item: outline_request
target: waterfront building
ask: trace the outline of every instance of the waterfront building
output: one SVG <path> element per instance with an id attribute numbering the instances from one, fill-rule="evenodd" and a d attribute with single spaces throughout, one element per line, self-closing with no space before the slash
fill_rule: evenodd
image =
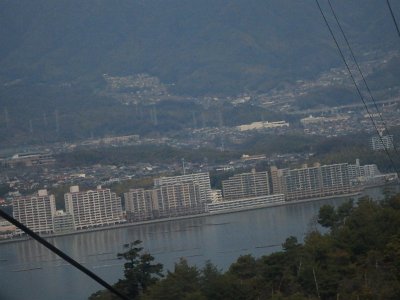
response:
<path id="1" fill-rule="evenodd" d="M 10 223 L 6 220 L 1 217 L 0 218 L 0 239 L 2 239 L 9 238 L 13 236 L 16 230 L 16 227 L 12 224 Z"/>
<path id="2" fill-rule="evenodd" d="M 157 188 L 163 185 L 174 184 L 181 182 L 187 182 L 191 181 L 197 185 L 198 185 L 200 196 L 201 202 L 205 203 L 210 202 L 212 198 L 211 193 L 211 187 L 209 173 L 194 173 L 192 174 L 188 174 L 177 176 L 166 177 L 162 177 L 154 179 L 154 187 Z"/>
<path id="3" fill-rule="evenodd" d="M 275 167 L 271 167 L 271 175 L 274 195 L 276 193 L 281 193 L 285 194 L 286 200 L 289 201 L 312 198 L 327 196 L 346 193 L 350 192 L 350 181 L 348 165 L 347 163 L 341 164 L 336 164 L 320 166 L 317 162 L 312 168 L 305 165 L 298 169 L 278 169 Z"/>
<path id="4" fill-rule="evenodd" d="M 350 164 L 348 165 L 349 173 L 349 177 L 351 182 L 367 181 L 374 178 L 382 175 L 379 170 L 376 164 L 363 165 L 362 167 L 360 164 L 359 159 L 357 159 L 355 164 Z"/>
<path id="5" fill-rule="evenodd" d="M 230 200 L 268 195 L 270 194 L 269 181 L 267 172 L 256 172 L 253 168 L 253 172 L 247 173 L 237 174 L 227 180 L 222 181 L 223 195 L 225 200 Z"/>
<path id="6" fill-rule="evenodd" d="M 139 189 L 131 189 L 124 195 L 126 212 L 128 221 L 133 222 L 148 220 L 158 218 L 173 217 L 201 213 L 205 212 L 205 203 L 212 201 L 214 195 L 211 189 L 209 175 L 208 173 L 199 173 L 186 175 L 158 178 L 154 180 L 154 188 L 149 190 Z"/>
<path id="7" fill-rule="evenodd" d="M 349 164 L 345 163 L 338 164 L 326 165 L 320 167 L 321 171 L 322 181 L 322 195 L 324 196 L 335 195 L 345 193 L 350 193 L 350 180 L 348 170 L 348 165 Z"/>
<path id="8" fill-rule="evenodd" d="M 73 215 L 62 210 L 57 210 L 54 215 L 53 218 L 53 229 L 54 233 L 63 233 L 70 232 L 75 230 L 75 227 Z"/>
<path id="9" fill-rule="evenodd" d="M 276 194 L 272 195 L 265 195 L 263 196 L 232 200 L 212 203 L 206 203 L 206 211 L 210 213 L 215 213 L 232 210 L 241 210 L 250 209 L 269 206 L 282 204 L 285 203 L 285 196 L 282 194 Z"/>
<path id="10" fill-rule="evenodd" d="M 127 220 L 130 222 L 150 220 L 154 217 L 153 212 L 153 199 L 154 199 L 152 190 L 145 190 L 141 188 L 139 189 L 131 189 L 126 193 L 124 193 L 125 204 L 125 208 L 127 216 Z"/>
<path id="11" fill-rule="evenodd" d="M 285 193 L 285 189 L 283 185 L 283 178 L 289 174 L 289 169 L 287 168 L 283 169 L 279 169 L 275 166 L 272 166 L 270 169 L 271 178 L 272 184 L 272 190 L 273 194 L 278 194 Z"/>
<path id="12" fill-rule="evenodd" d="M 32 195 L 28 196 L 20 196 L 14 197 L 12 201 L 13 207 L 13 217 L 20 222 L 35 232 L 41 234 L 47 234 L 53 232 L 53 216 L 56 210 L 55 203 L 55 199 L 54 195 L 49 195 L 47 190 L 39 190 L 38 192 Z M 21 234 L 24 233 L 20 230 L 17 230 L 17 234 Z"/>
<path id="13" fill-rule="evenodd" d="M 381 174 L 376 164 L 369 164 L 371 165 L 366 165 L 362 166 L 363 172 L 362 172 L 364 177 L 367 178 L 373 178 L 381 175 Z"/>
<path id="14" fill-rule="evenodd" d="M 72 214 L 74 219 L 75 229 L 83 229 L 100 226 L 113 225 L 123 222 L 121 200 L 115 193 L 110 191 L 110 189 L 105 189 L 98 185 L 96 190 L 80 191 L 78 186 L 70 186 L 70 192 L 64 195 L 66 212 Z"/>
<path id="15" fill-rule="evenodd" d="M 321 186 L 321 174 L 319 166 L 308 168 L 307 166 L 303 166 L 303 168 L 290 170 L 287 175 L 283 177 L 283 182 L 282 187 L 287 201 L 311 198 L 320 197 L 322 193 Z"/>
<path id="16" fill-rule="evenodd" d="M 221 202 L 223 201 L 222 191 L 218 189 L 213 189 L 211 194 L 212 198 L 212 203 Z"/>
<path id="17" fill-rule="evenodd" d="M 200 186 L 196 182 L 192 181 L 177 182 L 179 183 L 164 184 L 155 188 L 153 194 L 153 205 L 154 203 L 153 212 L 156 217 L 171 217 L 201 213 L 205 212 L 205 203 L 202 198 Z"/>
<path id="18" fill-rule="evenodd" d="M 372 137 L 371 136 L 370 146 L 371 144 L 371 149 L 374 151 L 389 150 L 393 150 L 394 148 L 393 139 L 393 135 L 377 135 Z"/>

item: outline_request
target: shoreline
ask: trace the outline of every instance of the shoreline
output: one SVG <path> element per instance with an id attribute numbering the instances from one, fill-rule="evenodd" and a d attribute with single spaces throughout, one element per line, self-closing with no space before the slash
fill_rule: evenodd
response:
<path id="1" fill-rule="evenodd" d="M 235 209 L 228 209 L 210 213 L 208 212 L 198 214 L 181 216 L 166 218 L 143 221 L 131 223 L 125 223 L 108 226 L 97 227 L 62 233 L 40 235 L 41 237 L 47 239 L 73 235 L 84 234 L 99 231 L 114 230 L 122 228 L 138 226 L 150 224 L 162 223 L 166 222 L 189 219 L 200 218 L 210 216 L 236 213 L 244 211 L 254 210 L 266 208 L 295 205 L 303 203 L 323 201 L 323 200 L 334 199 L 344 197 L 350 197 L 360 195 L 364 191 L 373 188 L 381 187 L 385 185 L 368 186 L 364 187 L 359 190 L 344 194 L 340 194 L 327 196 L 300 200 L 296 200 L 279 203 L 273 203 L 262 205 L 252 206 Z M 3 244 L 23 242 L 33 240 L 31 237 L 22 237 L 0 240 L 0 245 Z"/>

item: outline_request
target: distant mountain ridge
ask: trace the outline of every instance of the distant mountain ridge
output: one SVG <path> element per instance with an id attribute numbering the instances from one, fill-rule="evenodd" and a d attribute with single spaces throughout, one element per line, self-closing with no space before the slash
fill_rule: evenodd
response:
<path id="1" fill-rule="evenodd" d="M 314 106 L 344 104 L 358 100 L 351 81 L 343 76 L 339 84 L 312 90 L 300 97 L 290 89 L 299 81 L 311 82 L 334 67 L 344 67 L 314 0 L 112 0 L 79 1 L 75 0 L 2 0 L 0 7 L 0 146 L 44 143 L 65 140 L 75 140 L 112 135 L 136 134 L 158 136 L 168 132 L 177 132 L 191 126 L 196 118 L 207 126 L 218 126 L 218 109 L 228 126 L 260 120 L 261 115 L 272 121 L 283 117 L 277 112 L 254 106 L 235 107 L 216 102 L 216 107 L 203 108 L 195 101 L 185 101 L 197 97 L 222 98 L 246 93 L 254 95 L 262 93 L 277 95 L 276 103 L 280 104 L 280 94 L 289 95 L 300 103 L 299 107 L 308 109 Z M 331 0 L 359 60 L 384 59 L 388 53 L 399 51 L 400 44 L 385 1 L 377 0 Z M 372 89 L 382 95 L 398 93 L 400 61 L 398 56 L 368 73 Z M 333 21 L 326 0 L 320 0 L 329 20 Z M 394 12 L 400 17 L 400 2 L 391 1 Z M 338 33 L 338 28 L 332 22 L 333 29 Z"/>
<path id="2" fill-rule="evenodd" d="M 310 0 L 295 1 L 291 0 L 234 0 L 230 1 L 216 0 L 188 1 L 176 0 L 130 0 L 108 1 L 44 0 L 22 1 L 1 1 L 0 9 L 0 78 L 3 83 L 19 79 L 31 82 L 49 83 L 92 80 L 105 73 L 117 76 L 123 76 L 144 73 L 159 77 L 162 82 L 174 84 L 174 92 L 185 94 L 234 93 L 246 90 L 266 90 L 284 81 L 311 77 L 328 68 L 340 64 L 340 60 L 314 1 Z M 332 2 L 351 41 L 359 53 L 379 50 L 384 51 L 398 47 L 393 26 L 385 2 L 376 0 L 359 0 L 353 1 L 337 0 Z M 325 1 L 321 2 L 328 13 L 328 7 Z M 400 9 L 394 2 L 394 9 Z"/>

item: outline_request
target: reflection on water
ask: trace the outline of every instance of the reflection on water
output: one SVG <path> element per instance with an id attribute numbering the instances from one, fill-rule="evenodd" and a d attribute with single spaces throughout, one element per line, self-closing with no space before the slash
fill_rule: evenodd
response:
<path id="1" fill-rule="evenodd" d="M 210 260 L 220 268 L 225 269 L 240 255 L 251 253 L 256 257 L 282 249 L 281 245 L 289 235 L 296 236 L 301 242 L 307 232 L 316 228 L 316 215 L 321 205 L 326 204 L 338 205 L 348 198 L 338 198 L 250 211 L 150 224 L 53 238 L 48 240 L 106 280 L 112 283 L 123 275 L 123 261 L 116 259 L 116 254 L 124 250 L 121 246 L 138 239 L 142 240 L 145 250 L 155 256 L 157 261 L 163 263 L 168 270 L 183 256 L 191 263 L 201 267 L 206 260 Z M 26 241 L 17 243 L 0 245 L 0 281 L 2 285 L 0 292 L 0 299 L 18 300 L 23 299 L 59 299 L 87 299 L 89 294 L 102 287 L 34 241 Z M 378 200 L 382 195 L 381 189 L 376 188 L 368 190 L 368 194 Z"/>

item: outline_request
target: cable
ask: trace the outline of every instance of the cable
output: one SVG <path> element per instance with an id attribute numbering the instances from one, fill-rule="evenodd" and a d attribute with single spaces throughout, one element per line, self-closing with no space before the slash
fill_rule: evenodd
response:
<path id="1" fill-rule="evenodd" d="M 398 172 L 387 148 L 384 143 L 374 120 L 371 114 L 359 88 L 357 84 L 349 66 L 342 51 L 334 34 L 332 30 L 320 5 L 318 0 L 316 0 L 317 5 L 320 12 L 331 35 L 334 41 L 342 59 L 348 71 L 351 78 L 360 98 L 362 101 L 372 123 L 374 127 L 377 132 L 382 144 L 384 147 L 385 152 L 389 159 L 393 169 L 397 174 L 398 178 L 399 176 L 399 172 Z"/>
<path id="2" fill-rule="evenodd" d="M 0 209 L 0 216 L 2 217 L 23 231 L 41 244 L 60 257 L 78 269 L 97 282 L 111 292 L 120 298 L 124 300 L 128 300 L 130 299 L 119 292 L 105 281 L 95 274 L 88 269 L 83 266 L 72 258 L 48 242 L 30 229 Z"/>
<path id="3" fill-rule="evenodd" d="M 368 84 L 356 58 L 351 46 L 343 29 L 341 25 L 333 7 L 330 0 L 327 0 L 333 15 L 340 30 L 349 49 L 353 60 L 362 78 L 364 84 L 377 112 L 384 127 L 388 135 L 390 135 L 389 129 L 388 128 L 378 107 L 374 97 L 373 96 Z M 400 155 L 399 154 L 394 144 L 393 147 L 398 157 Z"/>
<path id="4" fill-rule="evenodd" d="M 394 22 L 397 32 L 400 38 L 400 32 L 399 27 L 398 25 L 392 9 L 390 4 L 389 0 L 386 1 L 391 14 L 393 22 Z"/>

